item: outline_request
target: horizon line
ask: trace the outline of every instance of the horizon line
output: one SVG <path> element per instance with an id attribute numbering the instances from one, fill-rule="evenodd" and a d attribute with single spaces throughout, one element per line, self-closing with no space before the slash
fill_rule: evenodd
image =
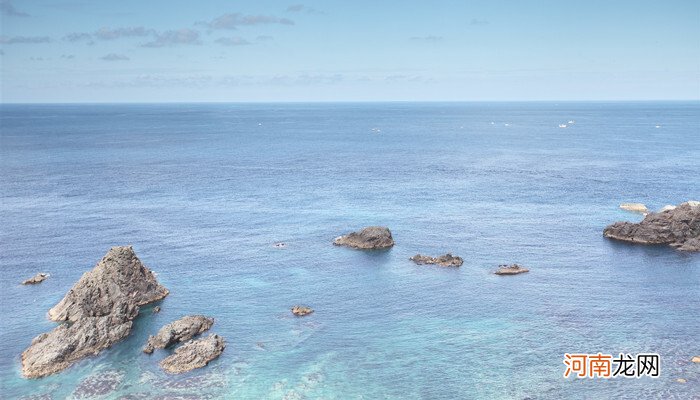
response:
<path id="1" fill-rule="evenodd" d="M 568 99 L 564 100 L 537 100 L 533 99 L 525 100 L 259 100 L 237 101 L 102 101 L 36 102 L 31 101 L 23 102 L 6 102 L 0 101 L 0 106 L 13 105 L 126 105 L 131 104 L 135 105 L 140 104 L 215 104 L 351 104 L 392 103 L 640 103 L 663 102 L 700 102 L 700 98 L 692 99 L 611 99 L 577 100 Z"/>

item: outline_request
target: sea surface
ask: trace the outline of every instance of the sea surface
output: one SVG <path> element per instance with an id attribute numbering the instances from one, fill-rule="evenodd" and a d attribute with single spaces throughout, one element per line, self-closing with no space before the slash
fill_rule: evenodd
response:
<path id="1" fill-rule="evenodd" d="M 617 220 L 640 221 L 641 216 L 618 209 L 621 202 L 642 202 L 652 209 L 700 198 L 700 102 L 532 103 L 140 104 L 120 105 L 0 105 L 0 396 L 4 399 L 565 399 L 569 398 L 700 399 L 700 365 L 689 361 L 700 353 L 700 254 L 613 242 L 602 237 L 603 227 Z M 158 314 L 143 306 L 130 338 L 58 374 L 34 381 L 22 378 L 20 355 L 34 337 L 57 326 L 45 315 L 83 274 L 94 266 L 111 246 L 130 244 L 170 292 Z M 225 337 L 228 346 L 222 356 L 203 369 L 179 376 L 166 375 L 157 365 L 170 351 L 142 354 L 141 347 L 162 325 L 188 314 L 205 314 L 217 319 L 211 331 Z M 659 353 L 661 360 L 660 378 L 564 379 L 564 353 Z M 389 251 L 366 252 L 332 246 L 334 237 L 372 224 L 389 226 L 397 244 Z M 440 255 L 448 251 L 465 259 L 461 269 L 414 265 L 408 258 L 416 253 Z M 499 264 L 514 262 L 531 268 L 528 274 L 503 277 L 492 274 Z M 304 319 L 291 316 L 290 307 L 305 303 L 317 311 Z M 40 271 L 52 275 L 40 285 L 23 286 L 19 283 Z"/>

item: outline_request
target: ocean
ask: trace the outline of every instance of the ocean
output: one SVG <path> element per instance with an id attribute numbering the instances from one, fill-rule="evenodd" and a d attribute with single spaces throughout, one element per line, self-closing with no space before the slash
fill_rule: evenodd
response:
<path id="1" fill-rule="evenodd" d="M 618 209 L 621 202 L 644 202 L 651 210 L 700 198 L 700 102 L 567 102 L 491 103 L 136 104 L 0 105 L 0 392 L 5 399 L 518 399 L 613 398 L 700 399 L 700 365 L 689 361 L 700 354 L 700 255 L 661 246 L 646 247 L 610 241 L 602 236 L 603 227 L 617 220 L 641 221 L 642 216 Z M 22 378 L 20 355 L 35 336 L 56 326 L 45 314 L 112 246 L 128 244 L 171 292 L 156 315 L 144 306 L 128 339 L 57 374 L 36 381 Z M 228 346 L 220 358 L 190 374 L 169 376 L 157 367 L 168 351 L 147 355 L 140 352 L 148 337 L 165 324 L 190 313 L 215 317 L 212 332 L 224 337 Z M 564 353 L 657 353 L 660 357 L 660 377 L 593 379 L 564 378 Z M 389 226 L 397 244 L 389 251 L 360 251 L 331 245 L 334 237 L 371 225 Z M 436 256 L 448 252 L 465 258 L 462 268 L 416 265 L 408 258 L 417 253 Z M 530 269 L 526 275 L 494 276 L 497 265 L 516 262 Z M 311 316 L 296 319 L 289 310 L 298 303 L 316 309 Z M 23 286 L 19 283 L 41 271 L 51 276 L 39 285 Z"/>

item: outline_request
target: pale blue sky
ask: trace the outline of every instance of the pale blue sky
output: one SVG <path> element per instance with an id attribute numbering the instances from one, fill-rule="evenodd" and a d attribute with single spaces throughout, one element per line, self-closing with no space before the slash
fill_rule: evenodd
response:
<path id="1" fill-rule="evenodd" d="M 575 1 L 365 1 L 195 1 L 150 0 L 94 1 L 66 0 L 0 0 L 1 26 L 0 49 L 2 102 L 296 101 L 557 100 L 639 100 L 700 98 L 700 0 Z"/>

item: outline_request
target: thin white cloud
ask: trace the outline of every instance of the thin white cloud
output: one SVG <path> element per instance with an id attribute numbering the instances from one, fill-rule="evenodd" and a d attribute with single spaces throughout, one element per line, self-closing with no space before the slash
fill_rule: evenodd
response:
<path id="1" fill-rule="evenodd" d="M 148 47 L 152 48 L 182 45 L 197 45 L 201 44 L 200 36 L 198 31 L 184 28 L 186 29 L 171 30 L 156 34 L 155 38 L 153 41 L 142 44 L 141 47 Z"/>
<path id="2" fill-rule="evenodd" d="M 323 13 L 313 8 L 306 6 L 303 4 L 294 4 L 287 7 L 286 12 L 291 13 L 298 13 L 305 12 L 309 14 L 323 14 Z"/>
<path id="3" fill-rule="evenodd" d="M 52 40 L 47 36 L 36 36 L 32 37 L 20 36 L 0 36 L 0 44 L 30 44 L 47 43 Z"/>
<path id="4" fill-rule="evenodd" d="M 83 86 L 94 87 L 140 87 L 181 87 L 185 86 L 198 88 L 208 85 L 213 81 L 213 77 L 206 75 L 178 76 L 167 76 L 160 74 L 143 74 L 127 79 L 112 81 L 98 81 L 88 82 Z"/>
<path id="5" fill-rule="evenodd" d="M 307 86 L 330 85 L 339 83 L 345 80 L 345 76 L 341 74 L 301 74 L 296 76 L 284 75 L 278 75 L 270 77 L 261 77 L 254 83 L 261 85 L 284 86 Z"/>
<path id="6" fill-rule="evenodd" d="M 392 74 L 394 75 L 389 75 L 384 77 L 384 82 L 388 83 L 407 82 L 426 82 L 430 80 L 422 76 L 418 75 Z"/>
<path id="7" fill-rule="evenodd" d="M 174 86 L 181 87 L 194 87 L 198 88 L 214 86 L 218 87 L 225 86 L 232 87 L 269 86 L 297 86 L 301 87 L 308 86 L 322 86 L 333 85 L 348 81 L 348 77 L 342 74 L 310 74 L 288 75 L 260 75 L 254 76 L 244 75 L 213 76 L 208 74 L 198 75 L 183 75 L 145 74 L 129 78 L 110 81 L 99 81 L 87 82 L 83 86 L 98 87 L 170 87 Z"/>
<path id="8" fill-rule="evenodd" d="M 142 26 L 137 27 L 117 28 L 108 28 L 104 27 L 100 29 L 93 34 L 97 38 L 103 40 L 112 40 L 124 37 L 143 37 L 148 36 L 155 35 L 155 31 L 151 29 L 147 29 Z"/>
<path id="9" fill-rule="evenodd" d="M 142 26 L 136 27 L 129 27 L 115 28 L 103 27 L 92 33 L 77 32 L 68 34 L 63 37 L 63 40 L 73 42 L 78 42 L 78 41 L 95 39 L 100 40 L 114 40 L 127 37 L 139 37 L 156 36 L 157 34 L 155 30 L 146 28 Z"/>
<path id="10" fill-rule="evenodd" d="M 163 47 L 181 45 L 196 45 L 201 44 L 199 31 L 189 29 L 182 29 L 159 32 L 153 29 L 138 26 L 132 27 L 110 28 L 104 27 L 92 33 L 78 32 L 66 34 L 63 38 L 63 40 L 71 42 L 87 41 L 88 45 L 95 44 L 95 40 L 108 41 L 124 38 L 139 37 L 150 37 L 151 40 L 140 45 L 143 47 Z"/>
<path id="11" fill-rule="evenodd" d="M 69 33 L 63 37 L 63 40 L 71 42 L 77 42 L 83 40 L 90 40 L 92 37 L 92 35 L 87 33 Z"/>
<path id="12" fill-rule="evenodd" d="M 207 27 L 210 29 L 225 29 L 234 30 L 241 26 L 245 26 L 269 24 L 294 25 L 294 21 L 286 18 L 281 18 L 273 16 L 259 15 L 246 15 L 239 13 L 229 13 L 220 16 L 208 22 L 198 22 L 197 24 Z"/>
<path id="13" fill-rule="evenodd" d="M 117 54 L 113 53 L 111 53 L 99 58 L 105 61 L 125 61 L 130 60 L 130 58 L 124 55 Z"/>

